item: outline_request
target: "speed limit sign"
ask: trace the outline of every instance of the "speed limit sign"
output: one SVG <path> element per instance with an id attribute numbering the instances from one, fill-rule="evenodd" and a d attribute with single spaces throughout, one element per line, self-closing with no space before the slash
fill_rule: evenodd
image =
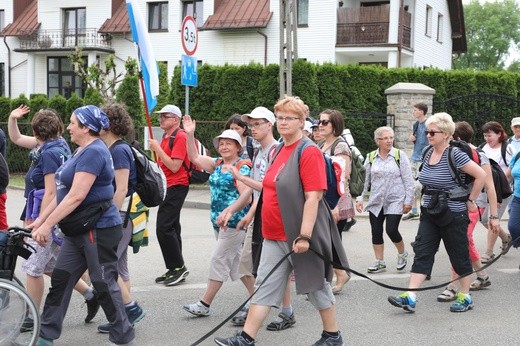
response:
<path id="1" fill-rule="evenodd" d="M 183 21 L 182 26 L 182 30 L 181 34 L 182 44 L 184 50 L 186 54 L 190 56 L 194 54 L 197 48 L 198 42 L 198 32 L 196 22 L 192 16 L 186 16 Z"/>

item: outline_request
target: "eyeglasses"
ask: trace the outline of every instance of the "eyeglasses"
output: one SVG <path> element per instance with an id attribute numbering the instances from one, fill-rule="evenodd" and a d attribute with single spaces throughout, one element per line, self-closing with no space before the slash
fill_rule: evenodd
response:
<path id="1" fill-rule="evenodd" d="M 269 121 L 262 121 L 264 122 L 249 123 L 248 127 L 251 128 L 257 128 L 264 124 L 265 124 Z"/>
<path id="2" fill-rule="evenodd" d="M 377 138 L 377 140 L 386 141 L 390 140 L 394 140 L 394 137 L 390 136 L 391 137 Z"/>
<path id="3" fill-rule="evenodd" d="M 176 117 L 174 116 L 167 116 L 163 114 L 159 114 L 159 119 L 168 119 Z"/>
<path id="4" fill-rule="evenodd" d="M 276 116 L 276 121 L 280 122 L 291 121 L 298 120 L 301 118 L 297 117 L 293 117 L 289 116 L 284 117 Z"/>
<path id="5" fill-rule="evenodd" d="M 427 135 L 430 135 L 431 137 L 435 136 L 435 134 L 439 133 L 443 133 L 443 131 L 437 131 L 429 130 L 428 132 L 428 130 L 424 132 L 426 136 Z"/>
<path id="6" fill-rule="evenodd" d="M 329 119 L 322 119 L 324 120 L 319 120 L 318 123 L 320 125 L 326 126 L 332 121 Z"/>

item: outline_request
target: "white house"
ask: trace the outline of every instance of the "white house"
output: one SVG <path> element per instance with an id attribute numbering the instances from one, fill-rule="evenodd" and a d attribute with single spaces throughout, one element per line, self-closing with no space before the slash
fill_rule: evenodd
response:
<path id="1" fill-rule="evenodd" d="M 453 54 L 467 51 L 461 0 L 290 0 L 297 3 L 297 44 L 298 58 L 317 63 L 332 62 L 343 64 L 379 64 L 389 67 L 433 67 L 450 70 Z M 20 94 L 44 93 L 52 96 L 58 93 L 67 96 L 73 91 L 83 94 L 82 80 L 75 76 L 67 56 L 77 46 L 81 46 L 89 64 L 102 60 L 109 54 L 115 54 L 119 70 L 128 57 L 138 57 L 131 37 L 125 0 L 0 0 L 0 36 L 4 37 L 0 45 L 0 93 L 14 98 Z M 156 59 L 167 63 L 170 77 L 175 65 L 179 64 L 183 50 L 181 42 L 181 22 L 186 15 L 194 15 L 200 32 L 195 56 L 200 63 L 215 64 L 280 63 L 280 0 L 186 0 L 154 1 L 138 0 L 147 25 Z"/>

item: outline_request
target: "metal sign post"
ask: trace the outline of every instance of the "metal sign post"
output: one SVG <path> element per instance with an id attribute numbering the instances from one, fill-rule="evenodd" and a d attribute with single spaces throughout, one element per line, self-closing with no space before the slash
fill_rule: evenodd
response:
<path id="1" fill-rule="evenodd" d="M 185 114 L 189 114 L 189 86 L 197 87 L 197 60 L 193 55 L 197 49 L 198 43 L 198 31 L 196 23 L 193 17 L 189 16 L 186 16 L 183 21 L 181 30 L 181 34 L 183 50 L 187 54 L 182 56 L 181 77 L 181 84 L 185 85 Z"/>

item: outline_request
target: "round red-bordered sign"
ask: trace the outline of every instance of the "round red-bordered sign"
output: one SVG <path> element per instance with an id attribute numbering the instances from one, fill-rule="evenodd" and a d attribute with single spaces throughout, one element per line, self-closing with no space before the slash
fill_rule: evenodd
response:
<path id="1" fill-rule="evenodd" d="M 192 16 L 186 16 L 183 21 L 182 25 L 181 34 L 181 39 L 183 48 L 186 54 L 190 56 L 194 54 L 197 48 L 198 42 L 198 31 L 196 23 Z"/>

